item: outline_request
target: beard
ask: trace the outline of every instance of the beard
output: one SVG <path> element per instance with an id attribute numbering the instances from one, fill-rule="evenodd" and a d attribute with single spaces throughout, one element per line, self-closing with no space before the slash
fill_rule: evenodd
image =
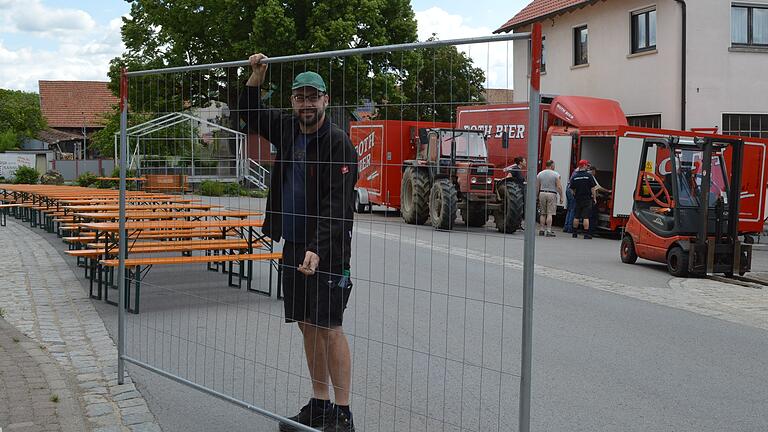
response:
<path id="1" fill-rule="evenodd" d="M 315 126 L 322 120 L 324 111 L 320 109 L 316 109 L 301 109 L 297 111 L 298 120 L 301 125 L 305 127 L 311 127 Z"/>

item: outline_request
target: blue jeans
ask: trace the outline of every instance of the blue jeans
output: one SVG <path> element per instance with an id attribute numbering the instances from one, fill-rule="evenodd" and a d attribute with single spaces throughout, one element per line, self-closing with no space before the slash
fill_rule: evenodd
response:
<path id="1" fill-rule="evenodd" d="M 571 190 L 566 188 L 567 206 L 567 213 L 564 225 L 563 232 L 573 232 L 573 222 L 575 215 L 575 198 Z"/>

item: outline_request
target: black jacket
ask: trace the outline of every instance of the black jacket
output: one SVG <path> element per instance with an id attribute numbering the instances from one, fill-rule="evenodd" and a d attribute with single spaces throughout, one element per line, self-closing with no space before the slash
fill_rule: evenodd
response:
<path id="1" fill-rule="evenodd" d="M 306 150 L 306 183 L 307 239 L 306 250 L 314 252 L 320 256 L 319 270 L 338 274 L 350 268 L 351 245 L 354 211 L 354 187 L 358 177 L 357 154 L 347 134 L 335 125 L 326 116 L 323 124 L 317 132 L 310 135 Z M 257 133 L 277 147 L 277 154 L 271 171 L 270 186 L 267 198 L 265 223 L 262 230 L 264 234 L 279 242 L 282 236 L 282 199 L 284 155 L 292 155 L 292 147 L 300 132 L 299 123 L 295 116 L 262 104 L 260 87 L 246 87 L 239 100 L 240 117 L 250 131 Z"/>

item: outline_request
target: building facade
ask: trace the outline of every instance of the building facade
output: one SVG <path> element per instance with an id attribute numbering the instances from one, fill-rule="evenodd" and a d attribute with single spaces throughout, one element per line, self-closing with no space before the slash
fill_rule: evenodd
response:
<path id="1" fill-rule="evenodd" d="M 733 1 L 728 0 L 555 0 L 535 0 L 495 32 L 528 32 L 533 22 L 543 23 L 544 49 L 544 71 L 542 77 L 542 93 L 558 95 L 579 95 L 608 98 L 618 100 L 632 125 L 675 129 L 715 128 L 724 133 L 768 138 L 768 0 Z M 528 41 L 516 41 L 514 47 L 514 89 L 528 89 L 529 57 Z M 527 101 L 527 90 L 515 92 L 515 101 Z"/>
<path id="2" fill-rule="evenodd" d="M 42 114 L 46 121 L 49 129 L 46 134 L 38 138 L 54 145 L 60 157 L 79 159 L 86 157 L 85 152 L 92 154 L 88 146 L 88 142 L 92 133 L 103 128 L 106 121 L 106 116 L 110 114 L 119 101 L 108 88 L 108 82 L 86 81 L 53 81 L 39 80 L 39 87 L 40 103 Z M 51 138 L 59 138 L 55 143 L 47 140 Z"/>

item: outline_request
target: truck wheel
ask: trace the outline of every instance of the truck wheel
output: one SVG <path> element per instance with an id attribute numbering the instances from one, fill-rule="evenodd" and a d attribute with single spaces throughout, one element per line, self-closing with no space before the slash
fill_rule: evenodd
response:
<path id="1" fill-rule="evenodd" d="M 524 214 L 524 190 L 518 183 L 510 182 L 506 182 L 499 185 L 497 189 L 497 197 L 499 201 L 499 207 L 494 216 L 496 226 L 499 232 L 506 233 L 514 233 L 521 226 Z"/>
<path id="2" fill-rule="evenodd" d="M 622 263 L 633 264 L 636 262 L 638 257 L 636 252 L 634 243 L 632 237 L 626 234 L 622 239 L 620 253 Z"/>
<path id="3" fill-rule="evenodd" d="M 684 251 L 680 246 L 675 246 L 667 253 L 667 267 L 670 274 L 676 277 L 684 277 L 688 276 L 688 253 Z"/>
<path id="4" fill-rule="evenodd" d="M 429 185 L 429 178 L 427 173 L 413 168 L 407 168 L 403 174 L 401 185 L 401 215 L 406 223 L 411 224 L 421 225 L 425 223 L 429 216 L 429 196 L 430 192 Z"/>
<path id="5" fill-rule="evenodd" d="M 430 195 L 430 203 L 429 207 L 432 224 L 435 228 L 448 230 L 452 229 L 456 218 L 457 208 L 457 194 L 456 189 L 451 181 L 447 179 L 440 179 L 433 184 Z"/>
<path id="6" fill-rule="evenodd" d="M 360 193 L 356 191 L 355 196 L 355 212 L 360 213 L 365 213 L 366 211 L 367 205 L 361 203 L 360 197 Z"/>
<path id="7" fill-rule="evenodd" d="M 485 208 L 484 203 L 480 203 L 460 211 L 462 218 L 466 225 L 472 227 L 483 227 L 486 223 L 488 218 L 488 214 Z"/>

